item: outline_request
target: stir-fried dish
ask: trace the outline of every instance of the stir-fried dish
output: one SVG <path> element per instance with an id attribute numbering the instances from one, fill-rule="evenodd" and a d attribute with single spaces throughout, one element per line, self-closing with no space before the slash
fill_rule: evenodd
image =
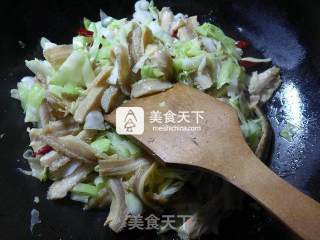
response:
<path id="1" fill-rule="evenodd" d="M 11 93 L 12 97 L 20 100 L 25 116 L 25 122 L 31 122 L 33 127 L 27 129 L 30 137 L 30 149 L 23 155 L 28 162 L 31 170 L 20 170 L 42 181 L 52 182 L 46 197 L 51 200 L 60 199 L 69 196 L 72 200 L 83 202 L 86 209 L 98 208 L 110 210 L 105 222 L 113 231 L 120 232 L 126 225 L 129 216 L 139 216 L 147 210 L 159 215 L 164 212 L 187 215 L 191 217 L 174 223 L 178 235 L 183 239 L 197 238 L 205 232 L 216 231 L 216 226 L 224 212 L 237 207 L 239 202 L 230 185 L 213 175 L 163 166 L 155 162 L 151 157 L 125 137 L 118 135 L 114 129 L 104 121 L 104 115 L 111 112 L 127 100 L 163 91 L 172 87 L 174 83 L 179 82 L 198 89 L 229 104 L 237 110 L 242 132 L 250 147 L 261 157 L 268 140 L 268 125 L 263 115 L 259 109 L 272 95 L 281 82 L 278 67 L 272 67 L 262 72 L 247 73 L 246 68 L 254 64 L 262 64 L 272 60 L 243 57 L 247 42 L 234 40 L 225 35 L 221 29 L 211 23 L 199 23 L 196 16 L 188 16 L 182 13 L 174 14 L 168 6 L 158 10 L 153 3 L 143 0 L 136 2 L 132 19 L 115 19 L 100 11 L 101 21 L 93 22 L 85 18 L 84 25 L 72 40 L 72 44 L 56 44 L 45 38 L 40 39 L 44 59 L 25 60 L 26 65 L 35 76 L 24 76 Z M 171 230 L 166 226 L 161 225 L 158 230 L 161 233 Z"/>

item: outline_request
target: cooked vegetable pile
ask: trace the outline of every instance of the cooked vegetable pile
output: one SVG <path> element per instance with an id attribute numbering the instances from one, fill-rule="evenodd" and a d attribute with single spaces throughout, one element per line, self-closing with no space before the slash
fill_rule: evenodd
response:
<path id="1" fill-rule="evenodd" d="M 259 107 L 269 99 L 280 83 L 279 68 L 273 67 L 261 73 L 255 72 L 250 75 L 246 73 L 246 66 L 271 61 L 270 59 L 242 58 L 243 50 L 248 44 L 243 41 L 236 41 L 226 36 L 221 29 L 210 23 L 199 24 L 196 16 L 189 17 L 181 13 L 175 14 L 166 6 L 159 11 L 152 3 L 142 0 L 135 3 L 135 12 L 132 19 L 115 19 L 100 11 L 101 21 L 93 22 L 84 18 L 84 26 L 72 40 L 72 44 L 60 45 L 51 42 L 45 38 L 41 38 L 44 60 L 35 59 L 26 61 L 26 65 L 35 76 L 24 76 L 11 93 L 12 97 L 20 100 L 25 116 L 25 122 L 33 122 L 33 128 L 28 128 L 31 149 L 25 152 L 24 157 L 28 160 L 31 171 L 21 170 L 41 181 L 52 181 L 46 197 L 52 200 L 64 198 L 69 195 L 72 200 L 83 202 L 86 209 L 97 208 L 110 209 L 109 215 L 104 223 L 117 233 L 124 228 L 129 215 L 140 215 L 147 209 L 160 213 L 165 210 L 177 214 L 190 214 L 192 221 L 176 222 L 176 230 L 182 239 L 196 238 L 205 232 L 213 231 L 223 212 L 237 205 L 226 201 L 232 193 L 229 185 L 212 175 L 161 166 L 124 136 L 120 136 L 104 120 L 104 115 L 118 107 L 123 101 L 166 90 L 178 82 L 197 88 L 229 104 L 237 110 L 242 131 L 249 145 L 257 153 L 261 152 L 267 129 Z M 160 227 L 159 232 L 166 232 L 169 227 Z"/>

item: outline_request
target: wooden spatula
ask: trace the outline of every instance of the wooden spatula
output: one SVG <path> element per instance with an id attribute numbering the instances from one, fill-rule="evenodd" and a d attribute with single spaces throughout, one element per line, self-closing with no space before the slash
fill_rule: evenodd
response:
<path id="1" fill-rule="evenodd" d="M 297 190 L 275 174 L 260 160 L 253 153 L 243 138 L 236 112 L 230 106 L 199 91 L 181 84 L 176 84 L 173 88 L 161 93 L 141 98 L 131 100 L 122 106 L 129 107 L 143 107 L 145 114 L 145 128 L 143 134 L 132 136 L 137 140 L 150 152 L 161 161 L 167 164 L 190 165 L 212 171 L 250 195 L 276 216 L 303 239 L 320 240 L 320 204 Z M 154 131 L 155 123 L 151 123 L 148 118 L 150 112 L 159 110 L 162 114 L 170 110 L 174 113 L 181 111 L 204 111 L 198 125 L 195 120 L 187 125 L 201 127 L 201 131 Z M 116 111 L 106 116 L 106 120 L 114 126 L 116 121 Z"/>

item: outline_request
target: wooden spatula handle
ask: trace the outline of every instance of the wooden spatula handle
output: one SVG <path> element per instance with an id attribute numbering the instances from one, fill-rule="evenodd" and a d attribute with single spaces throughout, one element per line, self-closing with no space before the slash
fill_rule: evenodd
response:
<path id="1" fill-rule="evenodd" d="M 247 159 L 240 164 L 238 173 L 228 180 L 254 198 L 275 215 L 286 225 L 294 231 L 299 236 L 303 239 L 310 240 L 320 240 L 320 204 L 306 195 L 296 189 L 274 173 L 258 159 L 252 153 L 252 159 Z M 225 177 L 230 175 L 226 172 Z"/>

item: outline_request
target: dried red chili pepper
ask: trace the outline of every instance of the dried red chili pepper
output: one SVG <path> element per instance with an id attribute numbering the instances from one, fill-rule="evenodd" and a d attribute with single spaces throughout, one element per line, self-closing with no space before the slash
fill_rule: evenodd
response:
<path id="1" fill-rule="evenodd" d="M 239 48 L 244 49 L 249 47 L 250 45 L 251 44 L 247 41 L 245 40 L 240 40 L 236 42 L 236 46 Z"/>
<path id="2" fill-rule="evenodd" d="M 78 34 L 82 36 L 89 37 L 93 36 L 93 32 L 81 27 L 81 28 L 78 29 Z"/>
<path id="3" fill-rule="evenodd" d="M 51 146 L 47 145 L 44 146 L 37 151 L 36 154 L 37 155 L 43 155 L 53 150 L 53 148 Z"/>
<path id="4" fill-rule="evenodd" d="M 256 62 L 252 62 L 243 60 L 240 60 L 239 63 L 240 65 L 246 68 L 250 68 L 258 64 Z"/>
<path id="5" fill-rule="evenodd" d="M 177 38 L 178 29 L 176 29 L 176 30 L 172 32 L 172 37 Z"/>

